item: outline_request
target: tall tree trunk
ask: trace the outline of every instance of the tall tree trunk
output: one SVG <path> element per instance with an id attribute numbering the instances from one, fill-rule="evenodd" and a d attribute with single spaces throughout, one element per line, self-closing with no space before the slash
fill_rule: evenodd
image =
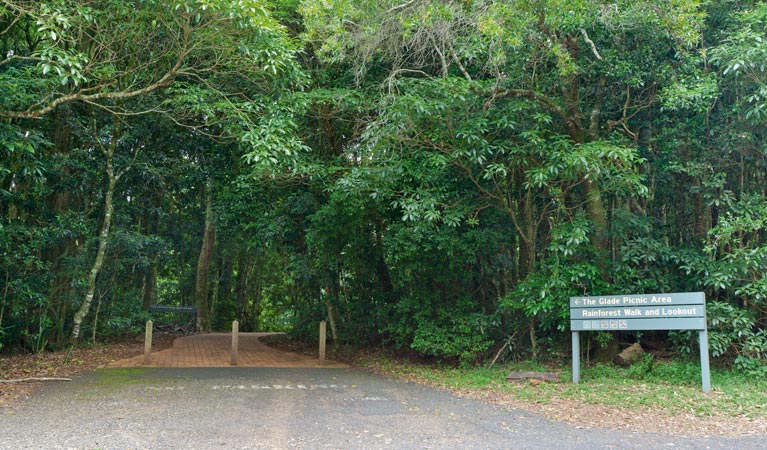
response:
<path id="1" fill-rule="evenodd" d="M 106 145 L 101 145 L 101 150 L 105 158 L 105 170 L 108 182 L 104 198 L 104 217 L 99 235 L 99 243 L 95 260 L 88 274 L 86 293 L 82 304 L 75 314 L 70 339 L 73 343 L 79 339 L 82 323 L 89 312 L 95 293 L 98 276 L 104 264 L 112 218 L 114 211 L 113 199 L 117 183 L 124 174 L 131 168 L 130 164 L 119 171 L 115 171 L 114 162 L 114 156 L 117 150 L 119 140 L 122 133 L 122 120 L 115 116 L 110 142 Z M 94 135 L 98 136 L 98 128 L 94 117 L 93 122 L 93 129 Z"/>
<path id="2" fill-rule="evenodd" d="M 232 283 L 234 275 L 234 258 L 229 257 L 225 252 L 220 250 L 218 254 L 221 257 L 217 258 L 218 274 L 215 290 L 214 301 L 213 305 L 214 315 L 217 308 L 221 311 L 222 307 L 227 313 L 231 312 L 235 315 L 234 319 L 238 320 L 241 325 L 243 323 L 243 319 L 239 314 L 237 303 L 235 301 Z"/>
<path id="3" fill-rule="evenodd" d="M 74 317 L 72 333 L 70 337 L 71 341 L 78 341 L 82 323 L 89 311 L 95 294 L 97 278 L 103 266 L 106 252 L 114 206 L 113 205 L 113 197 L 117 179 L 113 171 L 112 162 L 113 148 L 112 154 L 108 156 L 107 166 L 108 182 L 107 190 L 105 195 L 104 206 L 105 213 L 99 236 L 99 243 L 96 258 L 92 266 L 88 276 L 86 295 L 80 307 Z M 115 142 L 117 137 L 112 137 Z"/>
<path id="4" fill-rule="evenodd" d="M 143 297 L 142 306 L 142 310 L 147 311 L 149 310 L 152 304 L 156 304 L 157 296 L 157 273 L 158 275 L 157 261 L 153 260 L 150 266 L 146 270 L 145 275 Z"/>
<path id="5" fill-rule="evenodd" d="M 605 210 L 599 187 L 589 179 L 585 179 L 583 184 L 585 193 L 587 214 L 595 228 L 595 232 L 591 240 L 592 244 L 597 252 L 597 263 L 602 275 L 603 280 L 607 280 L 608 274 L 609 242 L 607 228 L 607 214 Z M 602 361 L 612 361 L 620 351 L 619 344 L 619 333 L 615 331 L 610 331 L 611 339 L 606 348 L 600 350 L 597 358 Z"/>
<path id="6" fill-rule="evenodd" d="M 67 274 L 64 269 L 67 259 L 77 252 L 78 240 L 73 236 L 61 240 L 59 244 L 51 246 L 43 252 L 43 259 L 50 262 L 50 271 L 52 275 L 48 291 L 48 313 L 55 331 L 53 342 L 54 347 L 59 348 L 67 342 L 66 328 L 70 320 L 68 294 L 72 292 L 73 281 L 72 276 Z M 54 154 L 64 159 L 69 158 L 70 148 L 76 145 L 73 141 L 71 134 L 71 127 L 67 119 L 71 113 L 67 108 L 63 108 L 52 114 L 52 140 Z M 70 194 L 68 190 L 58 187 L 46 199 L 49 209 L 57 215 L 63 216 L 72 211 L 79 209 L 77 205 L 79 198 Z M 71 176 L 70 169 L 65 164 L 54 180 L 55 185 Z M 82 210 L 82 217 L 88 215 Z M 18 188 L 14 183 L 14 189 Z"/>
<path id="7" fill-rule="evenodd" d="M 536 243 L 537 229 L 534 218 L 534 207 L 532 199 L 532 194 L 528 192 L 521 203 L 522 210 L 520 216 L 520 227 L 524 233 L 524 236 L 520 231 L 519 247 L 518 258 L 519 256 L 518 271 L 519 281 L 523 280 L 530 274 L 534 273 L 535 269 L 536 253 Z"/>
<path id="8" fill-rule="evenodd" d="M 253 296 L 252 301 L 249 302 L 251 306 L 250 315 L 252 322 L 252 331 L 264 331 L 260 329 L 261 300 L 262 298 L 262 290 L 263 282 L 261 277 L 256 277 L 255 284 L 252 289 L 248 288 L 247 289 L 248 294 Z"/>
<path id="9" fill-rule="evenodd" d="M 325 302 L 330 326 L 331 330 L 331 334 L 333 345 L 338 345 L 338 335 L 336 319 L 335 308 L 332 303 L 332 302 L 328 296 Z"/>
<path id="10" fill-rule="evenodd" d="M 600 191 L 599 187 L 590 179 L 586 178 L 583 182 L 584 191 L 586 203 L 586 212 L 595 229 L 595 232 L 592 238 L 592 244 L 600 253 L 600 263 L 603 264 L 608 245 L 608 238 L 606 213 Z"/>
<path id="11" fill-rule="evenodd" d="M 535 271 L 536 254 L 537 228 L 535 221 L 534 206 L 531 192 L 527 192 L 524 198 L 520 203 L 521 208 L 520 221 L 518 264 L 519 281 L 523 281 L 526 277 Z M 538 349 L 536 330 L 537 319 L 533 316 L 530 317 L 529 330 L 533 359 L 537 359 Z"/>
<path id="12" fill-rule="evenodd" d="M 385 258 L 385 252 L 383 240 L 383 235 L 385 226 L 381 217 L 377 216 L 375 220 L 374 232 L 375 266 L 376 271 L 381 290 L 386 297 L 387 301 L 392 301 L 393 297 L 394 289 L 388 265 Z"/>
<path id="13" fill-rule="evenodd" d="M 242 251 L 238 256 L 237 267 L 237 273 L 235 281 L 235 301 L 238 306 L 240 319 L 242 323 L 241 327 L 243 331 L 256 331 L 254 319 L 251 315 L 251 310 L 249 307 L 250 300 L 248 294 L 247 284 L 249 275 L 251 270 L 251 265 L 246 251 Z"/>
<path id="14" fill-rule="evenodd" d="M 330 275 L 328 282 L 326 295 L 325 296 L 325 304 L 331 331 L 332 341 L 333 339 L 333 345 L 338 345 L 338 336 L 336 315 L 334 303 L 338 303 L 339 299 L 340 291 L 339 274 L 339 270 L 331 270 L 329 275 Z"/>
<path id="15" fill-rule="evenodd" d="M 8 202 L 7 215 L 8 221 L 10 222 L 18 219 L 19 213 L 18 207 L 12 202 Z M 17 177 L 13 174 L 9 179 L 8 183 L 4 186 L 4 190 L 8 191 L 15 197 L 17 194 L 19 189 L 15 179 Z M 0 204 L 1 206 L 4 202 Z"/>
<path id="16" fill-rule="evenodd" d="M 699 241 L 703 241 L 706 237 L 708 230 L 708 223 L 707 216 L 710 210 L 704 206 L 703 195 L 699 192 L 692 193 L 692 203 L 695 226 L 695 236 Z"/>
<path id="17" fill-rule="evenodd" d="M 4 282 L 3 293 L 0 304 L 0 329 L 2 329 L 2 325 L 5 311 L 6 303 L 6 299 L 8 298 L 8 294 L 10 285 L 10 272 L 6 267 L 5 272 L 5 278 Z"/>
<path id="18" fill-rule="evenodd" d="M 197 309 L 197 319 L 196 328 L 198 332 L 205 332 L 210 331 L 210 317 L 208 293 L 208 282 L 210 266 L 212 260 L 215 240 L 215 233 L 213 203 L 212 189 L 210 180 L 208 180 L 206 188 L 205 203 L 205 223 L 202 244 L 197 266 L 195 292 L 195 302 Z"/>

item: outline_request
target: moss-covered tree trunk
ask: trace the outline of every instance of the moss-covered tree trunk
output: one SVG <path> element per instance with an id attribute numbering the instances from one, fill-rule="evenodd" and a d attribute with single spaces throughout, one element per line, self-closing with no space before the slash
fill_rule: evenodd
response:
<path id="1" fill-rule="evenodd" d="M 103 151 L 106 158 L 106 172 L 108 181 L 104 199 L 104 217 L 99 235 L 99 242 L 96 257 L 92 266 L 88 274 L 86 292 L 83 302 L 75 314 L 73 321 L 73 326 L 70 338 L 71 341 L 77 341 L 80 335 L 82 323 L 89 312 L 94 298 L 98 276 L 104 264 L 106 252 L 114 209 L 113 199 L 116 186 L 119 179 L 124 172 L 117 174 L 114 169 L 114 155 L 116 150 L 120 132 L 119 127 L 115 127 L 111 141 Z"/>

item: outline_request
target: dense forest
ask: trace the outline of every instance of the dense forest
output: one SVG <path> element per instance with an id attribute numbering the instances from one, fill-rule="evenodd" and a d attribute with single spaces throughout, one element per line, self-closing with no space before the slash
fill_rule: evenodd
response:
<path id="1" fill-rule="evenodd" d="M 744 371 L 767 374 L 767 140 L 767 3 L 730 0 L 372 0 L 1 0 L 0 5 L 0 352 L 36 351 L 136 334 L 147 320 L 185 322 L 196 331 L 225 330 L 237 318 L 243 331 L 288 330 L 300 337 L 314 338 L 318 321 L 327 319 L 333 341 L 410 350 L 428 357 L 473 362 L 492 355 L 505 343 L 506 358 L 567 356 L 570 295 L 705 291 L 713 356 Z M 652 340 L 681 355 L 696 351 L 695 335 L 683 332 L 619 334 L 595 331 L 588 340 L 602 349 L 637 340 Z M 149 312 L 151 305 L 197 306 L 197 318 Z"/>

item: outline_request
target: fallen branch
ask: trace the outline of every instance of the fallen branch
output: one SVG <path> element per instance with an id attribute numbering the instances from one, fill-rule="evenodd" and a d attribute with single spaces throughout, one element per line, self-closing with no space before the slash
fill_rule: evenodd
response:
<path id="1" fill-rule="evenodd" d="M 488 366 L 488 370 L 491 369 L 498 359 L 503 351 L 508 347 L 509 343 L 508 341 L 496 352 L 495 356 L 491 362 Z"/>
<path id="2" fill-rule="evenodd" d="M 489 364 L 487 368 L 488 370 L 492 368 L 500 356 L 503 351 L 508 347 L 516 335 L 516 331 L 514 334 L 510 335 L 502 347 L 498 350 L 490 364 Z"/>
<path id="3" fill-rule="evenodd" d="M 512 372 L 507 375 L 506 380 L 511 381 L 517 382 L 529 380 L 544 381 L 558 383 L 560 382 L 560 372 L 537 372 L 526 371 L 522 372 Z"/>
<path id="4" fill-rule="evenodd" d="M 71 378 L 42 377 L 31 377 L 29 378 L 14 379 L 6 380 L 0 380 L 0 383 L 18 383 L 32 381 L 71 381 Z"/>

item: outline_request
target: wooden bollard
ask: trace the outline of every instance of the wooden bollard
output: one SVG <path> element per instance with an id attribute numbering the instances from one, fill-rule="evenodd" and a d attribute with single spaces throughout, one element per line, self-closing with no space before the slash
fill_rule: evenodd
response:
<path id="1" fill-rule="evenodd" d="M 238 333 L 239 323 L 236 319 L 232 324 L 232 336 L 231 355 L 231 359 L 230 364 L 235 366 L 238 365 Z"/>
<path id="2" fill-rule="evenodd" d="M 143 361 L 143 365 L 150 365 L 151 363 L 152 334 L 153 327 L 153 323 L 151 320 L 146 322 L 145 335 L 144 357 Z"/>
<path id="3" fill-rule="evenodd" d="M 326 321 L 321 321 L 319 328 L 319 364 L 321 365 L 325 364 L 326 350 Z"/>

